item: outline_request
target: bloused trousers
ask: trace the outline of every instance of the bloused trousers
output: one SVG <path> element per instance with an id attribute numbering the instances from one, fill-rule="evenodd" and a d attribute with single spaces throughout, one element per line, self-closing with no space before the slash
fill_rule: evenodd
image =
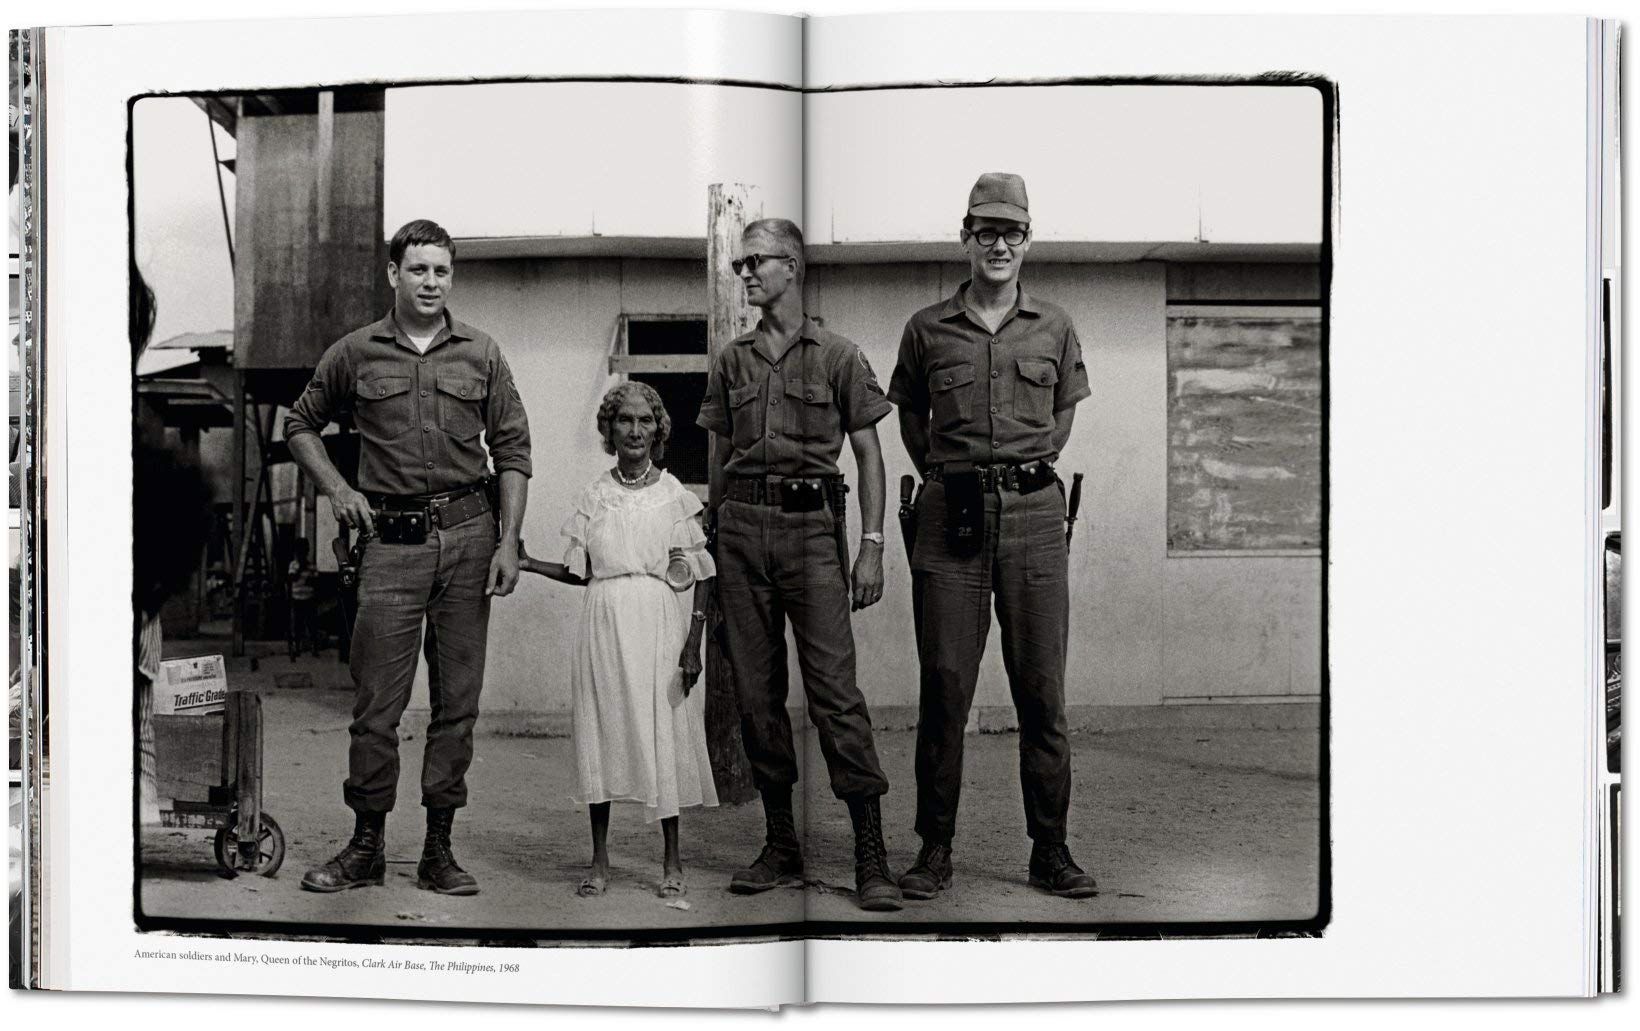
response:
<path id="1" fill-rule="evenodd" d="M 983 544 L 976 556 L 955 558 L 945 544 L 946 500 L 942 482 L 926 482 L 917 505 L 918 524 L 912 566 L 920 601 L 920 694 L 915 766 L 917 785 L 916 831 L 925 839 L 947 842 L 954 836 L 962 776 L 964 733 L 988 636 L 993 598 L 1000 627 L 1003 658 L 1019 726 L 1019 765 L 1028 834 L 1040 845 L 1064 842 L 1071 787 L 1071 768 L 1064 695 L 1068 618 L 1067 548 L 1065 538 L 1065 498 L 1062 486 L 1049 485 L 1028 495 L 996 490 L 985 495 Z"/>
<path id="2" fill-rule="evenodd" d="M 460 807 L 466 804 L 465 774 L 473 758 L 472 736 L 484 673 L 490 600 L 485 591 L 490 563 L 497 545 L 495 519 L 481 515 L 451 529 L 430 529 L 424 545 L 368 543 L 361 562 L 350 666 L 356 690 L 344 801 L 359 812 L 385 812 L 393 810 L 400 769 L 397 727 L 410 697 L 419 651 L 427 657 L 430 705 L 422 774 L 422 804 L 427 807 Z"/>
<path id="3" fill-rule="evenodd" d="M 790 619 L 805 689 L 809 719 L 817 731 L 834 794 L 842 799 L 882 796 L 888 789 L 876 755 L 867 705 L 857 685 L 855 648 L 850 623 L 850 599 L 834 536 L 835 516 L 828 507 L 814 512 L 787 513 L 774 506 L 724 500 L 718 513 L 717 584 L 726 637 L 725 647 L 737 690 L 743 741 L 759 791 L 792 785 L 799 779 L 791 723 L 785 706 L 789 690 L 784 624 Z"/>

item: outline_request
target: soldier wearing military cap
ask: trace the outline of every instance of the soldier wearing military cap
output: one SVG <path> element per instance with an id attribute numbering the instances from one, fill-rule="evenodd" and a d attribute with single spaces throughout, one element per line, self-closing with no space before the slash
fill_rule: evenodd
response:
<path id="1" fill-rule="evenodd" d="M 952 883 L 951 855 L 962 775 L 964 733 L 995 604 L 1003 654 L 1019 726 L 1020 773 L 1028 833 L 1033 842 L 1028 868 L 1029 883 L 1060 896 L 1078 898 L 1096 894 L 1095 880 L 1075 864 L 1066 844 L 1072 768 L 1063 693 L 1068 621 L 1066 498 L 1053 464 L 1070 438 L 1075 405 L 1091 393 L 1075 328 L 1065 311 L 1023 290 L 1018 278 L 1032 238 L 1025 181 L 1011 173 L 986 173 L 974 183 L 960 234 L 972 274 L 951 297 L 914 314 L 905 327 L 888 396 L 898 407 L 902 439 L 925 484 L 917 500 L 917 528 L 911 564 L 919 603 L 920 700 L 916 750 L 918 860 L 899 882 L 907 898 L 930 899 Z"/>

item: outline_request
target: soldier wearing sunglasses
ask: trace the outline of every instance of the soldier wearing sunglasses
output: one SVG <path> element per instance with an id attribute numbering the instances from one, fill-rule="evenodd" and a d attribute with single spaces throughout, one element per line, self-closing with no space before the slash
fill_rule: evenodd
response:
<path id="1" fill-rule="evenodd" d="M 920 699 L 916 753 L 918 860 L 899 882 L 906 898 L 930 899 L 952 884 L 951 856 L 962 775 L 964 735 L 994 604 L 1001 630 L 1001 645 L 1019 725 L 1020 769 L 1028 834 L 1034 842 L 1028 865 L 1028 883 L 1059 896 L 1079 898 L 1096 894 L 1095 880 L 1074 863 L 1066 843 L 1072 769 L 1064 701 L 1068 606 L 1065 494 L 1052 465 L 1069 439 L 1075 404 L 1091 393 L 1075 328 L 1064 311 L 1023 291 L 1018 277 L 1031 240 L 1026 184 L 1017 174 L 987 173 L 974 184 L 960 235 L 972 273 L 952 297 L 914 314 L 904 331 L 888 397 L 898 406 L 902 440 L 925 482 L 917 500 L 917 529 L 911 563 L 919 613 Z"/>
<path id="2" fill-rule="evenodd" d="M 803 862 L 791 799 L 799 769 L 786 704 L 788 693 L 785 624 L 790 619 L 810 715 L 826 761 L 833 793 L 847 803 L 855 836 L 857 903 L 866 910 L 900 909 L 901 893 L 887 864 L 878 799 L 888 788 L 877 757 L 867 705 L 856 682 L 856 657 L 849 612 L 875 604 L 882 596 L 884 469 L 875 424 L 893 410 L 856 345 L 820 327 L 803 313 L 803 239 L 795 224 L 779 218 L 750 223 L 734 266 L 751 304 L 763 312 L 756 329 L 726 346 L 712 363 L 698 424 L 715 434 L 725 460 L 710 485 L 709 509 L 716 521 L 717 591 L 724 620 L 725 648 L 738 692 L 742 737 L 767 819 L 766 845 L 750 866 L 734 875 L 730 890 L 748 894 L 802 882 Z M 859 508 L 864 526 L 850 578 L 844 483 L 836 462 L 846 437 L 859 469 Z"/>

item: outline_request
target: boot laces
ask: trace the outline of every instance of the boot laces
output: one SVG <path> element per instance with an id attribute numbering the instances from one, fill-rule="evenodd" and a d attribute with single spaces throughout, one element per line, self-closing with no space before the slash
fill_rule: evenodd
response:
<path id="1" fill-rule="evenodd" d="M 1038 855 L 1038 861 L 1048 874 L 1055 877 L 1067 869 L 1076 867 L 1067 845 L 1063 843 L 1055 843 L 1041 848 Z"/>
<path id="2" fill-rule="evenodd" d="M 933 873 L 937 872 L 942 873 L 949 864 L 950 849 L 947 845 L 937 842 L 923 844 L 915 868 Z"/>
<path id="3" fill-rule="evenodd" d="M 777 872 L 787 865 L 791 856 L 790 850 L 775 843 L 771 842 L 765 844 L 753 864 L 753 868 L 760 867 Z"/>

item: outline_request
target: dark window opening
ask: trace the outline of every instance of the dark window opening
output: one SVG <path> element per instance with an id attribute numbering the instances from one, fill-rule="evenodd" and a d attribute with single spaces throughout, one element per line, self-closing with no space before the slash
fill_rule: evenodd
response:
<path id="1" fill-rule="evenodd" d="M 624 333 L 618 367 L 631 380 L 648 384 L 658 392 L 671 420 L 671 433 L 664 458 L 658 463 L 686 485 L 705 485 L 708 477 L 708 432 L 695 424 L 706 387 L 705 358 L 707 351 L 708 330 L 705 318 L 629 315 L 624 317 Z M 678 356 L 692 356 L 692 360 L 667 361 Z"/>

